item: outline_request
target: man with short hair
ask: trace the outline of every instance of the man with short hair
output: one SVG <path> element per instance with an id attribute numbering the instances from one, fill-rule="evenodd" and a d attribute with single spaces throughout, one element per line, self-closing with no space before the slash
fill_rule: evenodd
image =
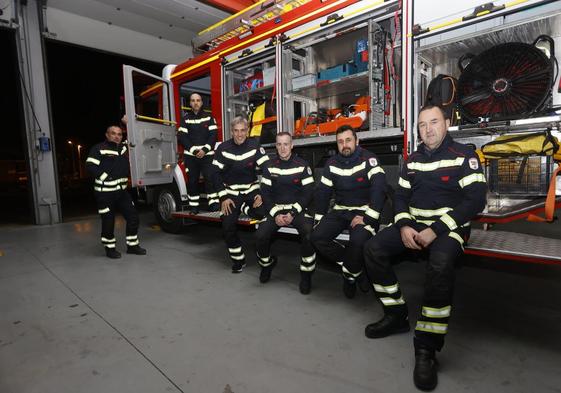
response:
<path id="1" fill-rule="evenodd" d="M 232 263 L 232 273 L 240 273 L 245 266 L 245 254 L 237 232 L 237 222 L 241 211 L 252 217 L 259 218 L 263 217 L 261 196 L 257 172 L 268 159 L 264 150 L 256 139 L 248 139 L 248 121 L 239 115 L 231 122 L 232 138 L 218 146 L 214 157 L 213 164 L 216 168 L 214 176 L 214 185 L 221 202 L 222 225 L 223 233 Z"/>
<path id="2" fill-rule="evenodd" d="M 121 254 L 116 249 L 116 240 L 114 235 L 115 210 L 120 210 L 126 221 L 126 234 L 127 254 L 145 255 L 147 251 L 139 246 L 138 234 L 139 218 L 131 197 L 127 189 L 130 168 L 129 164 L 127 146 L 122 143 L 123 133 L 120 127 L 114 125 L 108 127 L 106 131 L 106 141 L 95 145 L 90 151 L 86 163 L 86 170 L 95 177 L 94 193 L 102 223 L 101 241 L 105 248 L 107 258 L 115 259 L 120 258 Z"/>
<path id="3" fill-rule="evenodd" d="M 215 191 L 212 183 L 214 167 L 212 165 L 215 144 L 217 137 L 217 127 L 215 119 L 204 108 L 202 96 L 196 92 L 190 95 L 190 109 L 182 121 L 182 125 L 178 129 L 179 140 L 184 147 L 184 159 L 185 167 L 188 177 L 187 190 L 189 201 L 190 213 L 197 214 L 200 209 L 199 177 L 202 171 L 205 180 L 205 185 L 207 196 L 208 207 L 210 211 L 218 210 L 218 197 Z"/>
<path id="4" fill-rule="evenodd" d="M 381 320 L 366 327 L 365 333 L 368 338 L 381 338 L 392 334 L 410 331 L 407 305 L 392 266 L 393 257 L 408 251 L 428 254 L 421 314 L 416 326 L 414 339 L 415 355 L 414 383 L 420 390 L 433 390 L 437 384 L 437 367 L 435 351 L 440 351 L 443 346 L 451 312 L 455 276 L 454 265 L 463 253 L 463 247 L 470 234 L 470 222 L 486 205 L 486 181 L 478 158 L 474 150 L 453 140 L 447 131 L 450 124 L 441 108 L 432 105 L 422 108 L 419 114 L 418 127 L 422 142 L 417 151 L 411 154 L 402 168 L 396 193 L 394 207 L 395 211 L 394 224 L 384 229 L 365 245 L 365 259 L 367 268 L 375 293 L 383 305 L 384 316 Z"/>
<path id="5" fill-rule="evenodd" d="M 363 271 L 363 245 L 379 229 L 379 219 L 386 197 L 386 182 L 385 173 L 374 154 L 360 147 L 355 130 L 348 126 L 342 126 L 336 134 L 338 154 L 328 160 L 317 188 L 315 202 L 316 212 L 315 219 L 317 223 L 311 236 L 312 242 L 320 253 L 341 266 L 343 278 L 343 292 L 347 298 L 353 298 L 356 293 L 356 282 Z M 349 232 L 349 242 L 345 247 L 334 239 L 347 228 Z M 328 212 L 331 196 L 335 193 L 335 204 L 332 210 Z"/>
<path id="6" fill-rule="evenodd" d="M 258 261 L 261 267 L 260 282 L 265 283 L 269 281 L 273 268 L 277 262 L 276 257 L 270 255 L 271 239 L 279 228 L 291 225 L 298 231 L 301 242 L 301 259 L 300 266 L 301 278 L 299 287 L 301 294 L 308 294 L 311 290 L 311 277 L 315 267 L 315 253 L 310 238 L 313 222 L 312 218 L 306 216 L 306 210 L 310 203 L 313 195 L 314 181 L 312 171 L 308 163 L 293 152 L 292 135 L 286 131 L 276 134 L 276 142 L 277 156 L 273 158 L 263 172 L 261 180 L 261 190 L 264 208 L 267 213 L 265 218 L 260 222 L 256 235 L 256 243 Z"/>

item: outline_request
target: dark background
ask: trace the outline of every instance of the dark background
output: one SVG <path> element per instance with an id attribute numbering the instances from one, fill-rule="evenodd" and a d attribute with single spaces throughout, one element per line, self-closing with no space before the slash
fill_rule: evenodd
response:
<path id="1" fill-rule="evenodd" d="M 104 139 L 105 128 L 112 124 L 117 124 L 124 113 L 122 64 L 131 65 L 156 75 L 160 75 L 164 64 L 157 63 L 50 40 L 45 40 L 45 46 L 53 130 L 53 143 L 55 147 L 59 185 L 62 202 L 63 220 L 96 213 L 90 179 L 85 176 L 83 166 L 90 148 Z M 2 91 L 0 98 L 0 117 L 2 121 L 2 142 L 0 146 L 1 172 L 10 172 L 0 178 L 0 197 L 2 201 L 0 209 L 0 223 L 30 223 L 32 219 L 27 172 L 24 124 L 21 111 L 20 89 L 14 31 L 0 28 L 0 47 L 4 56 L 0 62 L 0 84 Z M 76 148 L 81 144 L 80 155 Z M 79 169 L 82 165 L 82 177 Z"/>

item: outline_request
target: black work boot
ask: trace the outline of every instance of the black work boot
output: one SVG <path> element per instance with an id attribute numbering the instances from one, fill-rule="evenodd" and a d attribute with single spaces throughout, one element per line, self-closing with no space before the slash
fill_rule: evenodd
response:
<path id="1" fill-rule="evenodd" d="M 366 337 L 374 339 L 375 338 L 381 338 L 386 337 L 393 334 L 407 332 L 411 329 L 409 324 L 408 317 L 396 313 L 388 314 L 390 313 L 384 315 L 382 319 L 374 323 L 367 325 L 365 329 L 365 333 Z"/>
<path id="2" fill-rule="evenodd" d="M 265 283 L 269 281 L 270 280 L 272 271 L 275 266 L 277 262 L 277 258 L 271 255 L 270 260 L 271 258 L 271 263 L 267 266 L 266 267 L 262 267 L 261 270 L 259 279 L 261 283 Z"/>
<path id="3" fill-rule="evenodd" d="M 108 258 L 113 259 L 117 259 L 121 258 L 121 253 L 114 248 L 105 247 L 106 255 Z"/>
<path id="4" fill-rule="evenodd" d="M 356 284 L 356 280 L 352 279 L 353 280 L 346 279 L 348 278 L 343 277 L 343 292 L 344 294 L 347 298 L 351 299 L 355 297 L 357 288 Z"/>
<path id="5" fill-rule="evenodd" d="M 133 245 L 135 246 L 128 246 L 127 249 L 127 254 L 144 255 L 146 255 L 147 251 L 143 248 L 138 245 Z"/>
<path id="6" fill-rule="evenodd" d="M 312 284 L 311 282 L 312 274 L 314 272 L 301 271 L 301 277 L 300 281 L 299 286 L 300 293 L 306 295 L 310 293 Z"/>
<path id="7" fill-rule="evenodd" d="M 436 359 L 434 350 L 423 348 L 417 348 L 415 351 L 415 365 L 413 377 L 414 377 L 414 383 L 417 388 L 424 391 L 432 391 L 436 387 L 438 382 L 437 371 L 438 363 Z"/>
<path id="8" fill-rule="evenodd" d="M 234 261 L 232 264 L 232 273 L 241 273 L 246 265 L 245 260 L 240 260 L 242 261 Z"/>

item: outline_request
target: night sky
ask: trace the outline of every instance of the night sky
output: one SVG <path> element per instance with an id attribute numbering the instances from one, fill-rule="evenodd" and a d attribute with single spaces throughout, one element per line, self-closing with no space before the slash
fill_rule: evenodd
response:
<path id="1" fill-rule="evenodd" d="M 118 124 L 121 117 L 124 113 L 124 104 L 121 100 L 123 93 L 122 68 L 123 64 L 132 65 L 159 76 L 165 65 L 117 55 L 53 41 L 47 41 L 46 48 L 55 139 L 58 147 L 65 144 L 67 140 L 72 140 L 85 146 L 86 152 L 93 145 L 103 140 L 106 127 L 112 124 Z"/>

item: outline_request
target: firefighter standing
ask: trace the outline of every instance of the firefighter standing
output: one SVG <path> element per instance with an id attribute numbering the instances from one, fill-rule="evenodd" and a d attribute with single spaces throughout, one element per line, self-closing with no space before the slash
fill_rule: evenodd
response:
<path id="1" fill-rule="evenodd" d="M 263 218 L 262 201 L 257 175 L 257 171 L 269 159 L 256 139 L 248 139 L 248 121 L 242 117 L 237 117 L 232 120 L 231 128 L 233 138 L 219 145 L 212 164 L 216 167 L 214 184 L 221 202 L 222 223 L 223 233 L 232 263 L 232 273 L 240 273 L 245 265 L 245 256 L 241 242 L 237 233 L 237 222 L 241 211 L 252 217 Z"/>
<path id="2" fill-rule="evenodd" d="M 376 294 L 382 304 L 384 312 L 383 319 L 366 327 L 365 333 L 368 338 L 380 338 L 396 333 L 409 331 L 408 312 L 406 302 L 392 267 L 392 257 L 409 250 L 428 253 L 428 263 L 426 267 L 424 294 L 421 313 L 416 325 L 414 342 L 415 356 L 414 383 L 421 390 L 433 390 L 437 384 L 435 351 L 441 351 L 448 328 L 448 321 L 451 314 L 455 274 L 454 263 L 463 253 L 463 246 L 470 233 L 469 221 L 485 207 L 486 197 L 485 177 L 475 152 L 467 146 L 454 142 L 447 132 L 450 123 L 438 106 L 426 106 L 419 114 L 419 130 L 422 143 L 416 152 L 410 155 L 402 169 L 395 198 L 395 224 L 387 227 L 365 245 L 365 255 L 366 265 Z"/>
<path id="3" fill-rule="evenodd" d="M 336 132 L 336 138 L 339 154 L 329 159 L 324 168 L 323 175 L 316 191 L 315 200 L 316 214 L 314 219 L 317 223 L 311 236 L 313 244 L 321 254 L 337 263 L 342 267 L 343 282 L 343 291 L 346 297 L 353 298 L 356 292 L 356 282 L 363 270 L 363 244 L 378 230 L 380 213 L 384 205 L 386 192 L 386 180 L 384 170 L 380 167 L 376 155 L 358 146 L 358 140 L 355 132 L 350 126 L 343 126 Z M 345 229 L 349 229 L 349 244 L 345 247 L 334 240 Z M 335 191 L 335 204 L 332 210 L 328 213 L 330 198 Z"/>
<path id="4" fill-rule="evenodd" d="M 313 195 L 314 179 L 309 164 L 292 152 L 293 145 L 291 133 L 285 132 L 276 134 L 276 143 L 277 155 L 263 170 L 263 175 L 261 179 L 261 190 L 264 208 L 267 213 L 265 219 L 260 223 L 256 234 L 257 258 L 261 267 L 260 282 L 265 283 L 269 281 L 272 270 L 277 262 L 276 257 L 270 255 L 271 238 L 280 227 L 291 225 L 297 229 L 301 240 L 301 261 L 300 265 L 301 279 L 299 287 L 302 294 L 308 294 L 311 289 L 311 276 L 315 268 L 315 253 L 310 238 L 313 222 L 311 217 L 306 217 L 305 212 L 311 201 Z"/>
<path id="5" fill-rule="evenodd" d="M 117 126 L 109 126 L 106 132 L 106 141 L 96 145 L 92 148 L 86 161 L 86 167 L 89 173 L 95 177 L 94 190 L 99 213 L 102 221 L 101 240 L 105 248 L 107 257 L 114 259 L 122 257 L 116 249 L 116 241 L 114 233 L 115 210 L 120 210 L 126 221 L 126 234 L 127 254 L 145 255 L 147 251 L 139 246 L 138 234 L 139 218 L 131 197 L 127 189 L 129 170 L 129 164 L 127 146 L 122 143 L 122 129 Z"/>
<path id="6" fill-rule="evenodd" d="M 191 109 L 182 121 L 182 126 L 178 128 L 178 132 L 179 139 L 184 148 L 184 160 L 186 171 L 188 175 L 188 181 L 187 188 L 189 200 L 189 206 L 192 213 L 197 214 L 200 209 L 199 177 L 202 172 L 205 179 L 208 207 L 210 211 L 218 210 L 218 197 L 214 190 L 212 183 L 213 174 L 212 173 L 213 169 L 212 163 L 217 134 L 217 127 L 215 119 L 208 113 L 204 111 L 202 97 L 197 93 L 190 94 L 190 105 Z"/>

